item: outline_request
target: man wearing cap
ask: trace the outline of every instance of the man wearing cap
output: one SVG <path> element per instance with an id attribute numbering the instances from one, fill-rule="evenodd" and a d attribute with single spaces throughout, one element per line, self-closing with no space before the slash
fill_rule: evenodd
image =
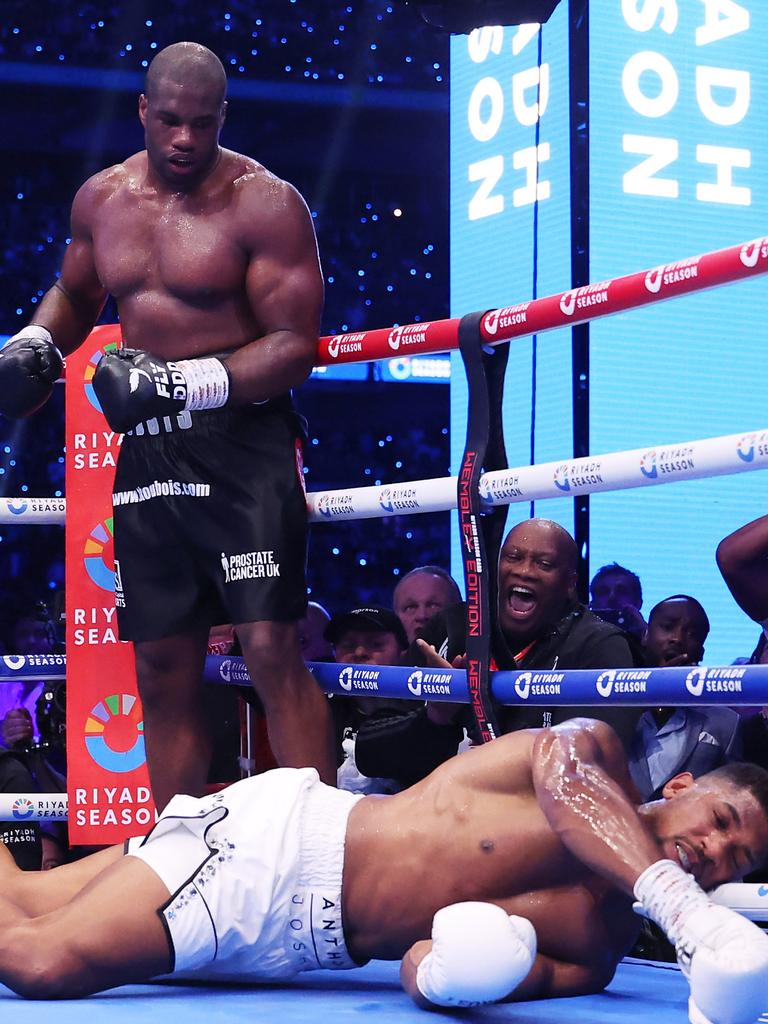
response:
<path id="1" fill-rule="evenodd" d="M 325 630 L 325 638 L 333 645 L 336 663 L 362 665 L 398 665 L 409 644 L 404 626 L 393 610 L 377 605 L 369 605 L 356 608 L 333 617 Z M 397 791 L 400 787 L 390 779 L 379 777 L 371 778 L 361 775 L 355 762 L 355 740 L 359 727 L 368 716 L 385 708 L 391 713 L 400 713 L 419 707 L 419 702 L 375 697 L 349 697 L 334 695 L 331 700 L 338 744 L 339 757 L 344 756 L 337 775 L 339 788 L 364 793 Z"/>

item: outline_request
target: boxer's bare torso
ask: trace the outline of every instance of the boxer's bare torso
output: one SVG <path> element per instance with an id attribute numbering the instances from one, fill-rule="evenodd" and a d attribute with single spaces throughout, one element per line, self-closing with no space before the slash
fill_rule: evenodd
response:
<path id="1" fill-rule="evenodd" d="M 352 810 L 347 831 L 343 890 L 345 930 L 350 951 L 356 959 L 401 957 L 413 942 L 429 937 L 433 914 L 448 903 L 475 900 L 497 903 L 510 913 L 526 917 L 535 925 L 541 953 L 565 963 L 583 965 L 604 981 L 632 944 L 639 930 L 639 920 L 631 909 L 631 900 L 589 871 L 565 847 L 549 825 L 534 795 L 531 761 L 536 731 L 514 733 L 449 761 L 425 781 L 394 797 L 366 797 Z"/>
<path id="2" fill-rule="evenodd" d="M 270 316 L 263 323 L 254 296 L 258 294 L 258 278 L 268 276 L 276 231 L 296 230 L 308 252 L 302 232 L 306 230 L 304 204 L 291 186 L 273 176 L 255 160 L 222 148 L 218 161 L 206 178 L 192 191 L 174 191 L 154 177 L 145 152 L 140 152 L 92 177 L 79 192 L 73 207 L 73 242 L 91 246 L 93 263 L 100 285 L 117 300 L 125 343 L 165 358 L 193 357 L 237 348 L 275 328 Z"/>

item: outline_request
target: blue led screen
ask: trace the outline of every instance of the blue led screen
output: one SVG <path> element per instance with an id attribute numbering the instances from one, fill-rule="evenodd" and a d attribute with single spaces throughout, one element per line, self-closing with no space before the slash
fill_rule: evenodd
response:
<path id="1" fill-rule="evenodd" d="M 536 26 L 486 28 L 452 39 L 451 60 L 451 316 L 507 305 L 567 288 L 570 281 L 570 209 L 567 32 L 567 4 L 563 2 L 540 32 Z M 531 452 L 538 463 L 572 456 L 572 431 L 570 331 L 550 332 L 537 343 L 525 338 L 512 344 L 505 386 L 504 430 L 510 466 L 531 464 Z M 451 382 L 451 440 L 453 472 L 458 468 L 466 434 L 467 393 L 459 357 L 454 354 Z M 570 501 L 536 502 L 536 514 L 556 519 L 572 530 L 573 516 Z M 529 515 L 528 503 L 510 508 L 509 525 Z M 452 563 L 456 577 L 461 578 L 460 555 L 454 541 Z"/>
<path id="2" fill-rule="evenodd" d="M 767 233 L 768 81 L 768 7 L 734 0 L 598 0 L 589 4 L 590 280 L 596 281 L 668 263 Z M 568 3 L 564 0 L 543 28 L 490 28 L 452 40 L 452 105 L 452 316 L 570 288 L 568 81 Z M 766 428 L 766 390 L 763 378 L 768 280 L 761 278 L 592 323 L 590 349 L 590 451 L 595 454 Z M 725 664 L 752 651 L 759 631 L 732 602 L 713 560 L 717 542 L 731 530 L 768 511 L 768 476 L 758 473 L 592 496 L 590 571 L 615 560 L 638 572 L 644 585 L 644 612 L 670 593 L 691 593 L 703 603 L 712 623 L 705 661 Z M 541 335 L 535 346 L 528 340 L 513 343 L 504 418 L 511 465 L 572 457 L 570 332 Z M 455 361 L 452 377 L 452 463 L 455 472 L 463 446 L 466 396 Z M 536 502 L 535 514 L 554 518 L 573 530 L 572 501 Z M 535 93 L 541 89 L 541 117 L 536 121 Z M 530 511 L 520 505 L 518 519 Z"/>
<path id="3" fill-rule="evenodd" d="M 718 0 L 694 3 L 628 0 L 590 5 L 590 177 L 591 279 L 597 280 L 667 263 L 766 234 L 768 222 L 768 124 L 767 14 L 765 5 Z M 768 298 L 768 280 L 760 278 L 593 323 L 591 327 L 591 450 L 596 453 L 678 442 L 753 430 L 766 424 L 766 389 L 761 370 L 766 349 L 765 305 Z M 702 601 L 712 623 L 705 659 L 712 664 L 729 662 L 752 651 L 760 631 L 734 604 L 716 568 L 715 549 L 721 537 L 768 510 L 768 476 L 760 473 L 678 483 L 652 489 L 597 495 L 591 499 L 591 569 L 616 559 L 641 575 L 646 615 L 654 603 L 674 593 L 690 593 Z"/>

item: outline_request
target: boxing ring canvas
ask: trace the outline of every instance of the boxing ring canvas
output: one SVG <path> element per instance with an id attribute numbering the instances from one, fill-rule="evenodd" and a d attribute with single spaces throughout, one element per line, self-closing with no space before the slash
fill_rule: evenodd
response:
<path id="1" fill-rule="evenodd" d="M 544 1024 L 644 1024 L 686 1024 L 688 986 L 677 967 L 629 961 L 620 965 L 611 986 L 599 995 L 490 1006 L 459 1012 L 426 1012 L 417 1008 L 399 986 L 397 963 L 374 962 L 359 970 L 339 972 L 318 971 L 289 986 L 201 986 L 175 983 L 123 987 L 82 1000 L 71 1000 L 50 1004 L 24 1001 L 0 985 L 0 1009 L 17 1024 L 35 1024 L 49 1011 L 60 1024 L 79 1024 L 85 1015 L 109 1024 L 167 1019 L 170 1015 L 189 1024 L 239 1024 L 250 1019 L 291 1024 L 322 1020 L 343 1024 L 364 1018 L 371 1024 L 418 1024 L 441 1018 L 470 1021 L 529 1021 Z M 760 1020 L 768 1021 L 767 1013 Z"/>

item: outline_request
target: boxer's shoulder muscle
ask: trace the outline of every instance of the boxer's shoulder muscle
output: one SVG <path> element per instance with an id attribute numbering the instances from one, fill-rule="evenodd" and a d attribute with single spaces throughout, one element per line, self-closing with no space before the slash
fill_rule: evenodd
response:
<path id="1" fill-rule="evenodd" d="M 284 243 L 289 238 L 303 247 L 308 243 L 315 245 L 311 216 L 303 197 L 293 185 L 273 174 L 262 165 L 250 161 L 233 183 L 234 202 L 241 241 L 247 248 L 252 250 Z"/>
<path id="2" fill-rule="evenodd" d="M 136 159 L 131 157 L 128 161 L 108 167 L 91 176 L 81 185 L 76 194 L 72 206 L 72 220 L 84 226 L 88 226 L 106 202 L 118 192 L 130 186 L 136 172 L 135 166 L 131 169 L 131 162 Z"/>

